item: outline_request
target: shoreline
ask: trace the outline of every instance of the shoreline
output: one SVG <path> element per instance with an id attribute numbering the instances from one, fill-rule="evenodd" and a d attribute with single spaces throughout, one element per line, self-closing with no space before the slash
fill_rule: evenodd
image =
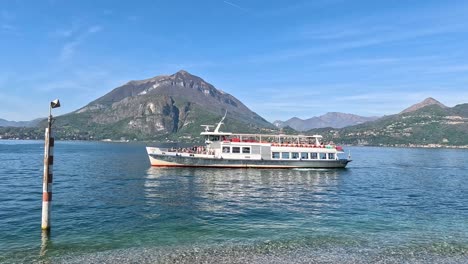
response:
<path id="1" fill-rule="evenodd" d="M 415 148 L 436 149 L 468 149 L 468 145 L 453 145 L 455 146 L 436 144 L 428 144 L 424 145 L 418 144 L 408 144 L 410 145 L 402 144 L 395 144 L 393 145 L 345 145 L 343 146 L 362 147 L 376 147 L 397 148 Z"/>
<path id="2" fill-rule="evenodd" d="M 414 148 L 437 149 L 468 149 L 468 145 L 453 145 L 431 144 L 387 144 L 373 145 L 351 144 L 338 144 L 347 147 L 378 147 L 401 148 Z M 133 143 L 150 144 L 154 143 L 169 144 L 192 144 L 195 142 L 175 142 L 171 141 L 137 140 L 113 140 L 109 139 L 97 140 L 86 140 L 60 139 L 56 139 L 56 141 L 85 142 L 91 142 L 114 143 Z M 0 141 L 44 141 L 44 139 L 32 139 L 10 138 L 0 138 Z"/>

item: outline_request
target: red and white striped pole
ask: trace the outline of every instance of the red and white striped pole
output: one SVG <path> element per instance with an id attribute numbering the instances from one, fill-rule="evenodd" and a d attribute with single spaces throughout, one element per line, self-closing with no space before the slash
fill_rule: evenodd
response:
<path id="1" fill-rule="evenodd" d="M 44 163 L 43 186 L 42 213 L 42 226 L 41 224 L 43 230 L 50 230 L 50 216 L 52 197 L 53 168 L 53 161 L 54 139 L 51 135 L 52 133 L 51 128 L 53 120 L 51 113 L 52 108 L 60 107 L 60 103 L 58 99 L 51 102 L 50 105 L 48 121 L 48 126 L 45 131 L 45 140 Z"/>

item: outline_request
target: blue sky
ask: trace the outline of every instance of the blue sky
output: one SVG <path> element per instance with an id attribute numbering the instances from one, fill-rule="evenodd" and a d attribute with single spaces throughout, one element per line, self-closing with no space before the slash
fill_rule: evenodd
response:
<path id="1" fill-rule="evenodd" d="M 171 74 L 182 69 L 201 77 L 218 88 L 231 94 L 269 121 L 285 120 L 291 117 L 307 118 L 333 111 L 357 114 L 368 116 L 393 114 L 428 97 L 433 97 L 449 106 L 468 102 L 468 1 L 320 1 L 255 1 L 251 0 L 161 1 L 62 1 L 56 0 L 42 1 L 0 0 L 0 117 L 9 120 L 29 120 L 48 115 L 48 102 L 59 97 L 63 106 L 53 112 L 58 115 L 73 111 L 130 80 L 144 79 L 163 74 Z"/>

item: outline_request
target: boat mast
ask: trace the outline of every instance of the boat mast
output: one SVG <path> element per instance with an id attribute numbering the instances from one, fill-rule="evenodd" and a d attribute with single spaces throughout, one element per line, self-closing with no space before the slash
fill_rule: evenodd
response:
<path id="1" fill-rule="evenodd" d="M 221 125 L 224 124 L 223 122 L 226 117 L 227 113 L 227 109 L 225 113 L 225 114 L 221 120 L 217 125 L 214 131 L 216 133 L 218 133 Z"/>

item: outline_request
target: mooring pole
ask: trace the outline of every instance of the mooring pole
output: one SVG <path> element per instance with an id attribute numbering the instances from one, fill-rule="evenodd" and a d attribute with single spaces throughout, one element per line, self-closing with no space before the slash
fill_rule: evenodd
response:
<path id="1" fill-rule="evenodd" d="M 53 152 L 54 140 L 51 136 L 51 121 L 52 117 L 49 115 L 48 126 L 45 131 L 45 144 L 44 163 L 43 186 L 42 212 L 42 229 L 46 230 L 50 229 L 50 213 L 52 197 L 52 184 L 53 170 L 52 172 L 53 164 Z"/>
<path id="2" fill-rule="evenodd" d="M 53 161 L 54 139 L 51 134 L 52 134 L 51 127 L 53 122 L 53 118 L 51 112 L 52 108 L 60 107 L 60 103 L 58 99 L 51 102 L 49 110 L 48 125 L 45 131 L 45 139 L 44 162 L 43 185 L 42 212 L 42 230 L 50 230 L 50 216 L 52 197 L 53 168 Z"/>

